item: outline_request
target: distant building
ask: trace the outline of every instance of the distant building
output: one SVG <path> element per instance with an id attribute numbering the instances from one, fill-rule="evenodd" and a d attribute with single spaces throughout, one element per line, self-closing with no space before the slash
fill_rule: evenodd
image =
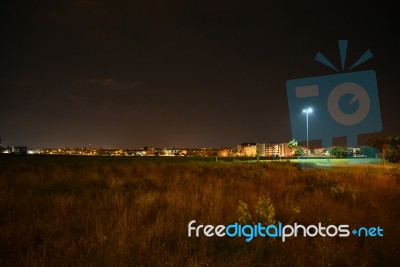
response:
<path id="1" fill-rule="evenodd" d="M 28 150 L 26 146 L 15 146 L 11 147 L 11 154 L 24 155 L 26 155 L 28 152 Z"/>
<path id="2" fill-rule="evenodd" d="M 291 156 L 292 154 L 292 150 L 289 148 L 287 143 L 270 143 L 266 145 L 266 156 L 281 156 L 279 157 Z"/>
<path id="3" fill-rule="evenodd" d="M 242 143 L 242 144 L 237 146 L 237 152 L 239 156 L 244 156 L 255 157 L 257 154 L 257 147 L 256 143 Z"/>
<path id="4" fill-rule="evenodd" d="M 218 156 L 222 157 L 226 157 L 231 155 L 232 153 L 232 149 L 228 148 L 218 148 L 220 149 L 216 149 Z"/>

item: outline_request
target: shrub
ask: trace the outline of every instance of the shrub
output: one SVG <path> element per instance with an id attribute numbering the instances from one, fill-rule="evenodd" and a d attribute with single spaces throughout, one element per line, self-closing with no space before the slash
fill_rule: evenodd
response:
<path id="1" fill-rule="evenodd" d="M 260 222 L 266 225 L 275 224 L 275 209 L 271 201 L 269 196 L 262 195 L 258 199 L 257 203 L 254 208 L 254 212 L 256 221 L 254 221 L 248 206 L 246 202 L 239 201 L 239 204 L 237 208 L 238 219 L 239 223 L 244 224 L 249 224 L 253 223 L 254 224 Z"/>

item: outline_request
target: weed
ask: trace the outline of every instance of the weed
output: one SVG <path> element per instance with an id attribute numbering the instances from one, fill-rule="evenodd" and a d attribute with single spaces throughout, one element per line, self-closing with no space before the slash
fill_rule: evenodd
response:
<path id="1" fill-rule="evenodd" d="M 342 169 L 298 169 L 296 164 L 288 162 L 234 162 L 212 161 L 183 158 L 131 157 L 0 157 L 0 266 L 198 266 L 202 265 L 225 266 L 399 266 L 400 254 L 395 252 L 400 248 L 398 222 L 400 218 L 400 186 L 398 169 L 389 170 L 356 168 Z M 339 224 L 348 224 L 352 227 L 367 226 L 381 226 L 386 236 L 382 238 L 293 238 L 284 243 L 271 239 L 258 237 L 247 243 L 243 238 L 213 237 L 188 238 L 186 224 L 195 219 L 199 224 L 226 225 L 236 221 L 242 224 L 262 223 L 269 224 L 278 222 L 312 224 L 322 223 Z"/>
<path id="2" fill-rule="evenodd" d="M 253 223 L 253 220 L 247 204 L 245 202 L 239 201 L 239 204 L 237 208 L 238 220 L 241 225 Z"/>

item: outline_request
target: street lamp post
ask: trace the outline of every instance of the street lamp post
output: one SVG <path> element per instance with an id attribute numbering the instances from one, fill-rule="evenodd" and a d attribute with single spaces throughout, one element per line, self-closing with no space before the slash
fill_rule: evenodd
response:
<path id="1" fill-rule="evenodd" d="M 308 121 L 308 114 L 313 112 L 311 111 L 313 111 L 311 107 L 307 107 L 309 108 L 303 109 L 303 113 L 307 114 L 306 115 L 306 134 L 307 150 L 307 156 L 309 153 L 309 145 L 308 141 L 309 137 L 308 139 L 309 134 Z"/>

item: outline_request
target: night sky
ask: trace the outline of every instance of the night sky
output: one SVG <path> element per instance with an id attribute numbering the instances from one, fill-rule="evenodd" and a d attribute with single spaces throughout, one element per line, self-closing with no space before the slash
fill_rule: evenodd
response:
<path id="1" fill-rule="evenodd" d="M 397 10 L 383 1 L 365 2 L 316 1 L 305 3 L 294 1 L 201 1 L 186 0 L 176 1 L 96 1 L 92 0 L 32 1 L 3 1 L 0 5 L 1 22 L 0 63 L 0 135 L 4 145 L 26 145 L 33 148 L 50 147 L 78 147 L 89 146 L 110 148 L 153 147 L 215 147 L 232 146 L 244 142 L 286 142 L 291 139 L 291 133 L 286 88 L 286 80 L 336 73 L 313 59 L 319 50 L 336 65 L 341 64 L 337 42 L 340 38 L 349 40 L 347 61 L 353 63 L 369 48 L 375 56 L 360 66 L 356 70 L 375 69 L 377 74 L 384 135 L 400 135 L 399 110 L 399 47 Z"/>

